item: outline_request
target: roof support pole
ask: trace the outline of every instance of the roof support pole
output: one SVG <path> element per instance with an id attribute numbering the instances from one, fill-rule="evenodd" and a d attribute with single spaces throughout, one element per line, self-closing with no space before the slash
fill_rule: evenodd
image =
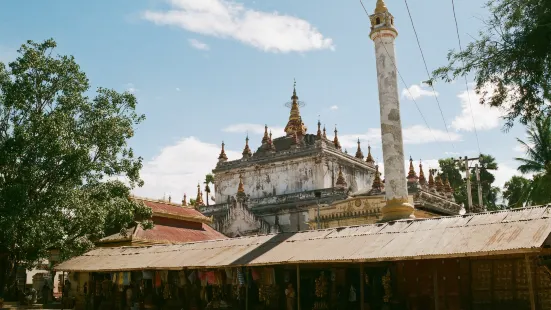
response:
<path id="1" fill-rule="evenodd" d="M 300 282 L 301 284 L 300 275 L 300 266 L 298 263 L 296 268 L 297 282 L 297 292 L 296 296 L 297 304 L 297 310 L 301 310 L 301 287 Z"/>
<path id="2" fill-rule="evenodd" d="M 365 310 L 365 304 L 364 287 L 365 277 L 364 264 L 362 263 L 360 263 L 360 308 L 361 310 Z"/>
<path id="3" fill-rule="evenodd" d="M 532 277 L 531 269 L 530 264 L 530 260 L 528 256 L 529 255 L 525 255 L 525 263 L 527 275 L 528 284 L 529 288 L 529 294 L 530 298 L 531 310 L 536 310 L 535 298 L 534 291 L 534 285 Z"/>
<path id="4" fill-rule="evenodd" d="M 435 264 L 433 272 L 433 282 L 434 300 L 435 305 L 434 309 L 437 310 L 439 309 L 439 300 L 438 281 L 438 274 L 436 264 Z"/>
<path id="5" fill-rule="evenodd" d="M 249 284 L 250 286 L 249 279 L 249 269 L 250 268 L 246 267 L 245 274 L 245 286 L 246 290 L 245 303 L 245 309 L 248 310 L 249 308 Z"/>

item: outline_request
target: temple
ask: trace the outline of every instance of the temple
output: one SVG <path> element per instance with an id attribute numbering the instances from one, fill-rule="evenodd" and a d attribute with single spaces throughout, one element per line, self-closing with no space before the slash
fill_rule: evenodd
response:
<path id="1" fill-rule="evenodd" d="M 213 217 L 212 227 L 230 237 L 276 232 L 298 231 L 316 228 L 316 222 L 323 221 L 322 227 L 330 227 L 355 223 L 370 223 L 382 218 L 380 203 L 385 203 L 385 192 L 379 171 L 368 145 L 366 158 L 358 139 L 355 155 L 344 152 L 339 141 L 337 127 L 333 137 L 328 137 L 325 127 L 318 121 L 316 134 L 309 134 L 300 114 L 300 103 L 295 83 L 291 98 L 289 119 L 282 136 L 275 137 L 266 125 L 260 147 L 254 152 L 250 149 L 248 136 L 246 137 L 241 159 L 229 161 L 223 143 L 216 167 L 213 169 L 216 204 L 207 206 L 202 201 L 202 194 L 198 188 L 197 206 L 199 211 L 208 217 Z M 461 207 L 453 202 L 453 197 L 424 184 L 424 175 L 421 170 L 422 179 L 408 175 L 409 199 L 416 207 L 415 212 L 419 217 L 428 217 L 458 214 Z M 320 214 L 318 218 L 318 205 Z"/>

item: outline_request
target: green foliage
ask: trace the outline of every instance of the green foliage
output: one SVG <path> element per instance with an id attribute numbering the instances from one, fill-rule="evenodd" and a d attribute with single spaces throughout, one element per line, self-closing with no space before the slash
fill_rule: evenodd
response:
<path id="1" fill-rule="evenodd" d="M 195 206 L 196 204 L 196 199 L 191 198 L 189 202 L 190 207 L 191 206 Z"/>
<path id="2" fill-rule="evenodd" d="M 494 175 L 489 171 L 498 169 L 497 163 L 495 162 L 495 158 L 489 155 L 481 155 L 480 166 L 480 175 L 483 197 L 483 202 L 488 210 L 493 210 L 498 209 L 497 200 L 499 192 L 499 188 L 491 186 L 495 180 Z M 451 158 L 444 159 L 440 159 L 439 163 L 441 174 L 449 178 L 450 184 L 454 190 L 454 197 L 456 202 L 468 206 L 467 186 L 462 174 L 465 170 L 464 164 L 456 162 Z M 476 178 L 475 170 L 474 168 L 470 170 L 471 189 L 473 204 L 478 205 L 478 192 L 477 188 L 478 184 Z"/>
<path id="3" fill-rule="evenodd" d="M 503 194 L 503 198 L 507 199 L 507 208 L 519 208 L 524 206 L 527 201 L 527 195 L 531 186 L 531 180 L 525 178 L 520 176 L 513 176 L 510 180 L 505 183 L 504 188 Z"/>
<path id="4" fill-rule="evenodd" d="M 151 227 L 151 210 L 144 205 L 129 199 L 131 188 L 144 184 L 139 175 L 143 159 L 135 157 L 132 149 L 127 146 L 127 142 L 134 134 L 133 127 L 143 120 L 145 116 L 136 114 L 136 98 L 128 92 L 120 93 L 109 89 L 99 88 L 94 98 L 89 98 L 89 81 L 72 56 L 53 56 L 56 43 L 51 39 L 40 43 L 29 41 L 21 47 L 18 58 L 7 66 L 0 62 L 0 232 L 0 256 L 5 255 L 11 264 L 29 265 L 46 256 L 46 249 L 53 246 L 61 248 L 63 257 L 81 253 L 91 247 L 93 242 L 104 236 L 105 231 L 122 230 L 134 224 L 134 218 L 145 219 L 142 223 L 146 228 Z M 0 265 L 0 295 L 4 279 L 10 271 Z M 120 181 L 121 177 L 126 180 L 128 185 Z"/>
<path id="5" fill-rule="evenodd" d="M 209 198 L 211 191 L 209 184 L 213 184 L 214 182 L 214 176 L 211 174 L 207 174 L 205 177 L 205 182 L 204 180 L 205 188 L 206 198 L 207 206 L 209 206 Z"/>
<path id="6" fill-rule="evenodd" d="M 485 27 L 479 34 L 477 38 L 462 51 L 451 51 L 448 55 L 449 64 L 434 71 L 434 77 L 450 82 L 460 76 L 464 76 L 470 73 L 474 73 L 477 93 L 481 94 L 481 104 L 488 104 L 495 107 L 502 107 L 506 109 L 506 128 L 510 128 L 513 124 L 514 120 L 518 118 L 522 124 L 526 124 L 538 116 L 550 111 L 550 105 L 544 101 L 551 101 L 551 1 L 541 0 L 490 0 L 486 5 L 490 12 L 489 17 L 484 21 Z M 489 84 L 493 87 L 493 91 L 488 91 Z"/>

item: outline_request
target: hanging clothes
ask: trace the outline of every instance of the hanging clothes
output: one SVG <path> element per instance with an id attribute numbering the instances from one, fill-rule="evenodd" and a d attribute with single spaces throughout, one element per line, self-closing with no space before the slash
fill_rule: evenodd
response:
<path id="1" fill-rule="evenodd" d="M 155 272 L 155 287 L 157 287 L 157 288 L 161 286 L 162 281 L 160 272 Z"/>
<path id="2" fill-rule="evenodd" d="M 241 268 L 237 269 L 237 275 L 238 283 L 241 285 L 245 285 L 245 277 L 242 270 L 240 269 Z"/>
<path id="3" fill-rule="evenodd" d="M 256 281 L 260 279 L 261 278 L 260 274 L 257 269 L 254 269 L 253 267 L 252 272 L 252 277 L 253 281 Z"/>
<path id="4" fill-rule="evenodd" d="M 130 272 L 123 272 L 122 275 L 122 285 L 130 285 L 131 275 L 130 277 Z"/>
<path id="5" fill-rule="evenodd" d="M 153 278 L 153 272 L 151 271 L 142 271 L 142 276 L 144 280 L 152 280 Z"/>
<path id="6" fill-rule="evenodd" d="M 189 274 L 188 279 L 190 283 L 190 284 L 194 284 L 196 279 L 197 279 L 197 272 L 194 270 Z"/>
<path id="7" fill-rule="evenodd" d="M 185 271 L 181 270 L 183 271 L 179 271 L 178 274 L 179 286 L 181 287 L 187 285 L 187 278 L 185 272 Z"/>

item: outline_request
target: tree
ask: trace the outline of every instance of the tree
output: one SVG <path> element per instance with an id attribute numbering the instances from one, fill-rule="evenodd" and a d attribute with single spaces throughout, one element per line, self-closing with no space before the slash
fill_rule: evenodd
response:
<path id="1" fill-rule="evenodd" d="M 551 1 L 537 0 L 489 0 L 486 5 L 490 12 L 489 17 L 484 21 L 485 27 L 479 34 L 479 36 L 462 51 L 451 51 L 448 55 L 449 64 L 434 71 L 434 77 L 450 82 L 458 77 L 474 73 L 476 85 L 475 89 L 477 93 L 482 95 L 479 103 L 506 109 L 506 128 L 510 128 L 513 124 L 514 120 L 518 118 L 525 125 L 539 115 L 547 114 L 551 107 L 547 102 L 551 101 Z"/>
<path id="2" fill-rule="evenodd" d="M 519 208 L 524 206 L 528 201 L 527 195 L 531 186 L 531 180 L 525 178 L 521 176 L 513 176 L 510 180 L 505 183 L 504 188 L 503 194 L 503 198 L 507 199 L 507 208 Z"/>
<path id="3" fill-rule="evenodd" d="M 196 206 L 196 200 L 192 198 L 191 197 L 189 204 L 191 206 Z"/>
<path id="4" fill-rule="evenodd" d="M 448 158 L 444 159 L 440 159 L 439 164 L 441 172 L 450 180 L 450 184 L 454 190 L 454 198 L 457 203 L 466 205 L 467 207 L 468 203 L 466 180 L 462 175 L 465 170 L 464 165 L 455 162 L 453 158 Z M 491 186 L 495 180 L 494 176 L 489 170 L 497 170 L 498 167 L 495 158 L 489 155 L 481 155 L 480 166 L 480 176 L 482 188 L 484 205 L 490 210 L 497 209 L 497 200 L 499 192 L 499 188 Z M 471 183 L 473 204 L 478 204 L 478 193 L 477 188 L 478 184 L 476 178 L 475 170 L 473 167 L 470 171 L 470 177 Z"/>
<path id="5" fill-rule="evenodd" d="M 45 258 L 49 247 L 60 247 L 62 257 L 66 258 L 87 250 L 107 231 L 115 229 L 121 231 L 135 224 L 135 219 L 142 219 L 141 225 L 147 228 L 151 227 L 151 210 L 144 205 L 129 198 L 131 188 L 142 185 L 139 174 L 143 159 L 135 157 L 132 149 L 127 146 L 127 140 L 133 136 L 133 127 L 143 120 L 145 116 L 136 114 L 136 98 L 128 92 L 120 93 L 113 90 L 98 88 L 95 97 L 89 99 L 89 81 L 72 56 L 52 56 L 57 43 L 50 39 L 40 43 L 29 41 L 20 48 L 18 58 L 7 66 L 0 62 L 0 232 L 0 297 L 5 286 L 13 282 L 17 266 L 30 267 L 40 259 Z"/>
<path id="6" fill-rule="evenodd" d="M 209 198 L 211 191 L 209 184 L 213 184 L 214 182 L 214 177 L 212 174 L 208 174 L 205 176 L 205 180 L 204 182 L 205 186 L 206 200 L 207 206 L 209 206 Z"/>
<path id="7" fill-rule="evenodd" d="M 533 180 L 527 189 L 525 195 L 527 204 L 541 204 L 550 203 L 551 199 L 548 194 L 551 189 L 551 116 L 543 116 L 537 118 L 527 126 L 527 142 L 517 138 L 517 141 L 525 148 L 526 152 L 525 158 L 515 158 L 520 164 L 518 169 L 522 174 L 530 173 L 534 174 Z"/>

